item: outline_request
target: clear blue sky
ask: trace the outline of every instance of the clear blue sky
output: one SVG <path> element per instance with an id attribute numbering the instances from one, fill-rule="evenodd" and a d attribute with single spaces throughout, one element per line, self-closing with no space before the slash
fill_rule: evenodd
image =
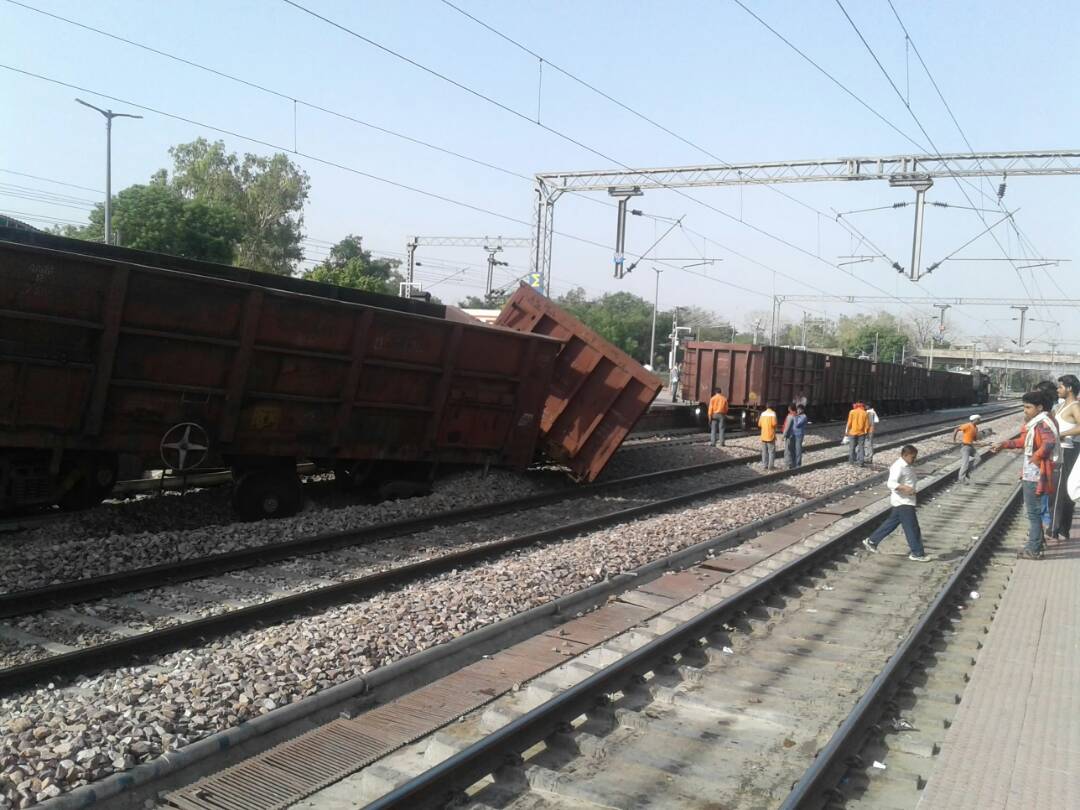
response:
<path id="1" fill-rule="evenodd" d="M 710 2 L 459 2 L 460 7 L 730 163 L 921 152 L 845 95 L 730 0 Z M 12 170 L 102 190 L 104 134 L 101 118 L 73 102 L 76 94 L 100 106 L 143 113 L 144 121 L 117 121 L 114 132 L 113 190 L 142 181 L 168 163 L 167 147 L 196 137 L 221 138 L 235 151 L 271 152 L 272 148 L 94 96 L 94 90 L 290 149 L 295 135 L 293 103 L 0 1 L 0 63 L 87 88 L 80 92 L 0 69 L 0 210 L 81 222 L 95 193 L 13 175 Z M 276 0 L 193 0 L 184 4 L 105 0 L 94 3 L 29 0 L 29 4 L 480 160 L 528 177 L 538 171 L 612 168 L 612 164 Z M 675 230 L 653 255 L 724 258 L 703 271 L 717 281 L 672 269 L 661 277 L 660 306 L 695 303 L 743 324 L 771 301 L 718 283 L 725 280 L 763 292 L 880 294 L 864 281 L 895 295 L 1024 296 L 1017 274 L 1007 262 L 949 262 L 916 286 L 902 279 L 882 261 L 851 265 L 849 274 L 828 265 L 847 253 L 868 253 L 830 218 L 832 213 L 909 201 L 913 194 L 878 183 L 819 183 L 778 188 L 830 216 L 820 216 L 765 187 L 692 190 L 689 194 L 826 259 L 821 262 L 668 190 L 652 191 L 633 204 L 652 214 L 678 218 L 711 243 Z M 1080 108 L 1075 104 L 1080 18 L 1073 3 L 937 3 L 893 1 L 975 150 L 1080 148 Z M 303 0 L 304 5 L 532 117 L 537 113 L 538 61 L 437 0 L 406 0 L 390 3 Z M 310 258 L 350 231 L 378 253 L 401 253 L 409 235 L 529 235 L 526 226 L 428 197 L 303 158 L 295 158 L 312 177 L 312 194 L 304 215 Z M 436 152 L 301 106 L 296 113 L 296 146 L 305 153 L 528 222 L 532 217 L 532 182 Z M 544 71 L 539 113 L 544 123 L 630 166 L 685 165 L 713 160 L 548 68 Z M 924 138 L 834 2 L 746 2 L 753 9 L 917 142 Z M 886 0 L 846 0 L 848 10 L 942 152 L 966 149 L 904 38 Z M 1005 203 L 1041 256 L 1080 260 L 1076 202 L 1079 177 L 1010 178 Z M 654 278 L 647 262 L 623 282 L 612 279 L 611 250 L 557 236 L 554 247 L 555 293 L 580 284 L 592 293 L 625 289 L 652 299 Z M 480 250 L 431 248 L 420 253 L 422 279 L 446 301 L 483 290 Z M 924 265 L 949 253 L 985 227 L 972 211 L 934 209 L 928 210 Z M 909 264 L 912 208 L 850 215 L 850 220 L 889 256 Z M 613 209 L 565 196 L 556 210 L 556 230 L 611 245 L 615 227 Z M 1016 333 L 1008 310 L 958 307 L 948 313 L 956 338 Z M 1076 262 L 1021 273 L 1032 296 L 1080 297 Z M 1080 341 L 1075 309 L 1036 311 L 1029 334 L 1060 334 L 1062 341 Z M 631 217 L 628 253 L 644 251 L 667 225 Z M 941 179 L 927 199 L 967 205 L 955 181 Z M 503 282 L 527 269 L 527 250 L 507 251 Z M 983 236 L 959 256 L 1002 257 L 993 240 Z M 25 199 L 25 188 L 71 195 L 81 200 Z M 1023 256 L 1006 225 L 995 230 L 1009 255 Z M 814 312 L 849 313 L 870 308 L 813 304 Z M 910 316 L 932 310 L 894 305 L 883 308 Z M 762 264 L 805 282 L 776 277 Z M 791 304 L 784 316 L 802 316 Z"/>

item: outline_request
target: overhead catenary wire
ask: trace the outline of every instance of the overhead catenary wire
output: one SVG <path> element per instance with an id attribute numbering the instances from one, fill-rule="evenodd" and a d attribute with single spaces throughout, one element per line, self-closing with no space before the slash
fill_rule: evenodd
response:
<path id="1" fill-rule="evenodd" d="M 910 34 L 905 23 L 899 14 L 892 0 L 886 0 L 895 18 L 928 78 L 938 97 L 968 149 L 974 154 L 975 150 L 934 76 Z M 1009 221 L 1015 232 L 1023 250 L 1025 241 L 1032 256 L 1038 256 L 1040 253 L 1018 224 L 1014 218 Z M 1069 297 L 1053 277 L 1047 274 L 1052 284 L 1056 287 L 1064 299 Z M 1000 210 L 1004 210 L 1000 194 L 997 198 L 997 203 Z"/>
<path id="2" fill-rule="evenodd" d="M 546 124 L 536 121 L 528 115 L 475 89 L 417 61 L 293 0 L 280 0 L 284 3 L 320 21 L 424 72 L 500 109 L 518 119 L 540 128 L 600 158 L 616 165 L 629 172 L 636 172 L 634 168 L 579 140 Z M 780 236 L 732 215 L 718 207 L 676 188 L 663 184 L 659 185 L 734 222 L 738 223 L 766 237 L 801 253 L 869 286 L 890 297 L 896 297 L 884 289 L 850 273 L 810 251 Z"/>
<path id="3" fill-rule="evenodd" d="M 214 75 L 275 96 L 293 103 L 298 103 L 357 124 L 374 129 L 424 147 L 531 182 L 532 178 L 509 169 L 451 150 L 446 149 L 435 144 L 376 125 L 346 113 L 296 98 L 291 94 L 270 88 L 263 84 L 239 77 L 172 53 L 123 37 L 66 17 L 42 10 L 16 0 L 7 0 L 10 4 L 66 23 L 178 62 Z M 770 268 L 786 278 L 816 291 L 822 291 L 802 279 L 792 277 Z M 590 244 L 602 246 L 598 243 L 580 239 L 556 230 L 556 234 Z M 592 202 L 610 206 L 614 204 L 586 195 L 581 195 Z M 841 266 L 826 262 L 828 266 L 833 267 L 850 276 Z M 880 291 L 884 290 L 863 279 L 857 280 Z M 801 250 L 808 255 L 814 255 L 783 239 L 793 249 Z M 748 223 L 742 223 L 766 234 L 768 233 Z M 705 206 L 726 215 L 727 213 L 708 205 Z M 299 154 L 294 143 L 291 151 L 295 154 Z M 790 198 L 795 201 L 816 211 L 800 201 Z M 735 251 L 730 251 L 737 255 L 742 255 Z M 848 223 L 842 223 L 847 229 Z M 754 263 L 765 266 L 762 262 Z M 644 216 L 655 216 L 647 213 Z M 774 239 L 775 235 L 767 234 Z"/>
<path id="4" fill-rule="evenodd" d="M 366 121 L 351 114 L 299 98 L 294 95 L 207 65 L 144 43 L 106 31 L 100 28 L 14 0 L 6 0 L 10 4 L 142 50 L 287 101 L 293 104 L 299 104 L 335 117 L 474 164 L 517 178 L 532 184 L 533 177 L 493 163 L 443 147 L 425 140 Z M 614 203 L 584 194 L 576 195 L 590 202 L 614 208 Z M 645 212 L 642 216 L 670 222 L 671 218 Z M 294 141 L 292 152 L 299 155 Z M 563 232 L 555 231 L 560 236 L 570 236 Z M 602 247 L 606 246 L 584 240 L 588 243 Z"/>
<path id="5" fill-rule="evenodd" d="M 563 68 L 517 40 L 448 0 L 441 0 L 444 4 L 533 57 L 544 61 L 552 68 L 614 104 L 723 165 L 730 166 L 730 164 L 712 151 L 678 133 L 570 71 Z M 853 230 L 864 240 L 869 241 L 863 233 L 850 223 L 836 221 L 817 208 L 772 185 L 766 180 L 752 179 L 752 184 L 761 185 L 822 217 L 835 222 L 850 234 Z M 829 266 L 851 276 L 840 264 L 829 262 L 824 262 Z M 797 249 L 813 258 L 821 259 L 820 255 L 812 253 L 796 246 Z M 741 215 L 737 218 L 722 212 L 721 213 L 733 220 L 746 225 Z M 863 279 L 858 279 L 883 293 L 882 288 L 873 285 Z M 885 252 L 875 245 L 875 249 L 885 255 Z M 696 198 L 683 194 L 689 198 L 700 203 Z M 891 265 L 896 263 L 889 258 Z M 805 285 L 805 281 L 797 280 Z"/>

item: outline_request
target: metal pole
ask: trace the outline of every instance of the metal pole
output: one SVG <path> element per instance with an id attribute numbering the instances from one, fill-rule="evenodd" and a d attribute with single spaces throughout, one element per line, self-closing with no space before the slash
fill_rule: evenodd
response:
<path id="1" fill-rule="evenodd" d="M 933 367 L 935 338 L 931 334 L 930 338 L 930 342 L 929 361 L 927 368 L 932 369 Z"/>
<path id="2" fill-rule="evenodd" d="M 875 332 L 874 353 L 874 362 L 878 362 L 879 358 L 879 332 Z"/>
<path id="3" fill-rule="evenodd" d="M 1018 349 L 1022 351 L 1025 344 L 1024 334 L 1025 336 L 1026 314 L 1029 308 L 1028 306 L 1020 306 L 1012 305 L 1011 309 L 1019 310 L 1020 314 L 1019 321 L 1019 334 Z"/>
<path id="4" fill-rule="evenodd" d="M 802 336 L 801 345 L 805 347 L 807 344 L 807 329 L 808 313 L 804 312 L 802 330 Z"/>
<path id="5" fill-rule="evenodd" d="M 112 244 L 111 213 L 111 124 L 113 118 L 122 117 L 141 119 L 143 116 L 115 112 L 99 108 L 80 99 L 76 98 L 76 102 L 98 112 L 104 116 L 106 120 L 107 143 L 106 154 L 106 182 L 104 212 L 104 238 L 106 244 Z"/>
<path id="6" fill-rule="evenodd" d="M 111 131 L 112 115 L 107 113 L 106 118 L 107 139 L 105 204 L 104 213 L 105 244 L 112 244 L 111 213 Z"/>
<path id="7" fill-rule="evenodd" d="M 650 337 L 649 366 L 652 367 L 655 361 L 655 345 L 658 299 L 659 283 L 661 270 L 652 267 L 656 275 L 654 301 L 654 306 L 652 314 L 652 327 Z"/>
<path id="8" fill-rule="evenodd" d="M 415 260 L 415 253 L 419 243 L 417 237 L 413 237 L 407 244 L 407 281 L 410 289 L 414 280 Z"/>
<path id="9" fill-rule="evenodd" d="M 923 235 L 924 201 L 926 191 L 929 186 L 916 188 L 916 206 L 911 265 L 909 275 L 912 281 L 917 281 L 920 276 L 919 264 L 921 260 L 921 255 Z"/>

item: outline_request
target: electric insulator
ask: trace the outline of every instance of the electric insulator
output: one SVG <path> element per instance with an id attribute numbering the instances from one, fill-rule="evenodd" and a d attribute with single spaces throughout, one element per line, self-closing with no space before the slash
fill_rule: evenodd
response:
<path id="1" fill-rule="evenodd" d="M 1003 182 L 999 185 L 997 195 L 999 202 L 1005 194 L 1006 190 L 1006 184 L 1007 183 Z"/>

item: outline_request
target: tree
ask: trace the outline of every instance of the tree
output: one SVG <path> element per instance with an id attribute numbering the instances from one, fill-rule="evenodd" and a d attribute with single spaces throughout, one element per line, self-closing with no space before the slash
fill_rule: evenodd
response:
<path id="1" fill-rule="evenodd" d="M 652 303 L 628 292 L 608 293 L 598 299 L 588 300 L 583 289 L 577 288 L 557 299 L 557 303 L 603 337 L 640 361 L 647 362 L 652 324 Z M 670 333 L 672 321 L 670 313 L 657 314 L 657 350 L 668 344 L 666 340 L 661 341 L 660 336 Z"/>
<path id="2" fill-rule="evenodd" d="M 226 151 L 223 141 L 210 142 L 201 138 L 192 142 L 175 146 L 168 151 L 175 162 L 171 182 L 163 170 L 155 174 L 153 182 L 169 185 L 186 199 L 227 206 L 238 212 L 242 233 L 236 256 L 238 265 L 261 271 L 291 275 L 297 262 L 304 257 L 301 247 L 304 205 L 310 188 L 309 176 L 281 153 L 268 157 L 247 153 L 241 157 Z"/>
<path id="3" fill-rule="evenodd" d="M 887 312 L 879 312 L 876 316 L 862 315 L 841 318 L 838 327 L 838 335 L 841 347 L 845 354 L 859 356 L 864 355 L 874 357 L 875 342 L 877 346 L 877 358 L 882 361 L 899 362 L 905 354 L 911 354 L 917 345 L 917 339 L 909 323 Z"/>
<path id="4" fill-rule="evenodd" d="M 238 213 L 227 206 L 196 200 L 185 199 L 167 186 L 153 182 L 147 185 L 132 185 L 115 195 L 112 202 L 112 227 L 121 246 L 226 264 L 232 263 L 242 232 Z M 66 236 L 104 242 L 104 205 L 99 203 L 90 213 L 88 226 L 67 228 L 61 232 Z"/>
<path id="5" fill-rule="evenodd" d="M 401 262 L 390 259 L 373 259 L 370 252 L 363 249 L 361 237 L 350 234 L 333 246 L 325 260 L 304 274 L 305 279 L 384 294 L 397 295 L 402 277 L 396 270 Z"/>

